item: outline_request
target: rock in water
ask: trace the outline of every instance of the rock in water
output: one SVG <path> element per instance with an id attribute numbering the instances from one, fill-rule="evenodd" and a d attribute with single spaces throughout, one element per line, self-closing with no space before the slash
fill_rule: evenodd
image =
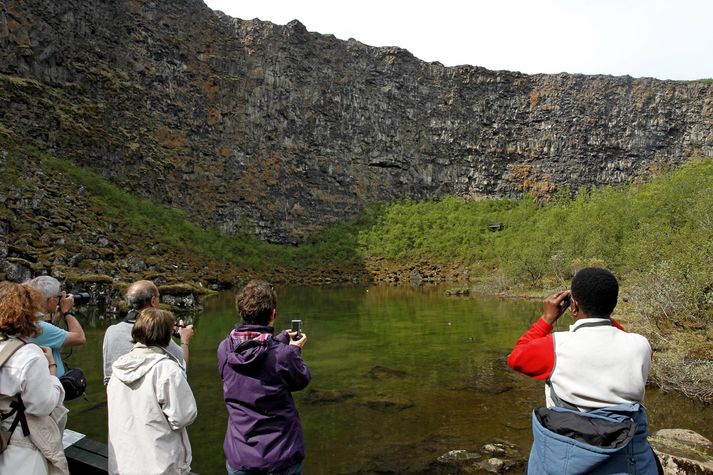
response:
<path id="1" fill-rule="evenodd" d="M 666 475 L 686 475 L 690 474 L 701 475 L 713 475 L 713 442 L 693 431 L 685 429 L 663 429 L 656 432 L 653 436 L 649 437 L 649 441 L 660 459 Z"/>

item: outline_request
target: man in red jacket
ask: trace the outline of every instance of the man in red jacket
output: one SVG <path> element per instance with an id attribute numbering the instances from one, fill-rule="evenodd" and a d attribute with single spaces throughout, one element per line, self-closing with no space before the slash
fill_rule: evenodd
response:
<path id="1" fill-rule="evenodd" d="M 645 385 L 651 364 L 651 349 L 646 338 L 638 334 L 625 332 L 621 325 L 610 318 L 617 303 L 618 291 L 618 281 L 609 271 L 599 268 L 585 268 L 576 273 L 571 284 L 571 291 L 564 291 L 549 296 L 543 303 L 543 315 L 520 338 L 508 358 L 509 367 L 534 378 L 548 381 L 545 388 L 547 408 L 556 405 L 573 406 L 581 410 L 586 410 L 628 403 L 639 403 L 643 402 Z M 568 331 L 552 333 L 553 325 L 567 309 L 571 309 L 575 321 Z M 567 404 L 557 404 L 558 400 Z"/>
<path id="2" fill-rule="evenodd" d="M 529 475 L 575 473 L 639 473 L 648 475 L 663 473 L 647 441 L 648 429 L 647 416 L 643 404 L 645 385 L 651 364 L 652 351 L 646 337 L 626 331 L 610 317 L 617 303 L 618 281 L 609 271 L 599 268 L 584 268 L 572 278 L 571 289 L 551 295 L 543 303 L 543 314 L 520 338 L 508 358 L 509 367 L 537 379 L 545 380 L 546 407 L 533 410 L 533 443 L 526 471 Z M 552 333 L 553 325 L 567 309 L 571 308 L 574 320 L 568 331 Z"/>

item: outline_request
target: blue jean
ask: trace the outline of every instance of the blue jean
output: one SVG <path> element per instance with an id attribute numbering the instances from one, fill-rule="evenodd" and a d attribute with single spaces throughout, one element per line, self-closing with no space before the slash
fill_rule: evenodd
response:
<path id="1" fill-rule="evenodd" d="M 237 470 L 232 468 L 226 460 L 226 467 L 228 475 L 301 475 L 303 466 L 301 462 L 294 465 L 286 469 L 276 472 L 268 472 L 257 470 Z"/>

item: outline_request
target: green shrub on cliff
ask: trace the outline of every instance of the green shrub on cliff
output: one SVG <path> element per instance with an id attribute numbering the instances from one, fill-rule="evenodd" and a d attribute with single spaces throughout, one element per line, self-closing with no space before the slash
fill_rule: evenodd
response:
<path id="1" fill-rule="evenodd" d="M 438 202 L 400 202 L 380 206 L 372 226 L 359 230 L 358 242 L 361 254 L 379 256 L 397 260 L 434 259 L 443 262 L 454 260 L 479 260 L 521 279 L 535 283 L 544 277 L 568 279 L 574 269 L 588 262 L 598 262 L 622 272 L 640 273 L 649 271 L 653 264 L 670 260 L 700 268 L 700 262 L 710 262 L 712 241 L 711 226 L 713 204 L 713 161 L 709 159 L 696 159 L 677 170 L 663 175 L 646 184 L 579 190 L 575 199 L 562 192 L 550 203 L 537 202 L 531 199 L 466 201 L 456 198 L 446 198 Z M 487 225 L 492 223 L 501 223 L 504 229 L 490 233 Z"/>

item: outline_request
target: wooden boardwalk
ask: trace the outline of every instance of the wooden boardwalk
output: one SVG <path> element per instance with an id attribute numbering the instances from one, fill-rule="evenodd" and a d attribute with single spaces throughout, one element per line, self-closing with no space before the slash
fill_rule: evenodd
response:
<path id="1" fill-rule="evenodd" d="M 65 453 L 68 463 L 71 475 L 108 475 L 108 449 L 107 445 L 84 437 L 79 440 L 65 449 Z M 196 475 L 192 471 L 192 475 Z"/>

